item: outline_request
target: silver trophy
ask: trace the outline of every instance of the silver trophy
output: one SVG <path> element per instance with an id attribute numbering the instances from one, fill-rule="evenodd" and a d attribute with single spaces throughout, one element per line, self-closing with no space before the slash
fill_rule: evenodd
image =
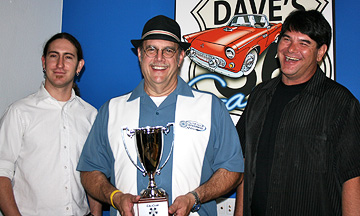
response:
<path id="1" fill-rule="evenodd" d="M 142 172 L 143 176 L 149 175 L 149 183 L 147 189 L 142 190 L 140 194 L 141 198 L 137 205 L 134 206 L 135 213 L 138 215 L 148 215 L 150 211 L 159 216 L 165 215 L 168 216 L 168 196 L 165 190 L 156 187 L 155 178 L 155 174 L 159 175 L 161 170 L 165 165 L 169 159 L 173 148 L 173 141 L 172 144 L 171 149 L 163 165 L 159 167 L 163 151 L 164 135 L 168 134 L 173 123 L 168 123 L 166 127 L 160 126 L 150 127 L 150 126 L 134 129 L 123 128 L 122 135 L 123 143 L 127 154 L 132 163 Z M 142 167 L 139 166 L 131 157 L 128 151 L 124 136 L 124 131 L 130 138 L 134 138 L 137 154 Z"/>

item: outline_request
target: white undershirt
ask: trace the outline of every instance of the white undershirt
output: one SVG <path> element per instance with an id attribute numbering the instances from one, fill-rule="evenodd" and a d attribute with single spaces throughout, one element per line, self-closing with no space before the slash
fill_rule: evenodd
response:
<path id="1" fill-rule="evenodd" d="M 58 102 L 62 108 L 66 103 L 68 101 L 58 101 Z"/>
<path id="2" fill-rule="evenodd" d="M 162 102 L 168 97 L 166 96 L 162 96 L 158 97 L 150 96 L 150 97 L 156 105 L 158 108 Z"/>

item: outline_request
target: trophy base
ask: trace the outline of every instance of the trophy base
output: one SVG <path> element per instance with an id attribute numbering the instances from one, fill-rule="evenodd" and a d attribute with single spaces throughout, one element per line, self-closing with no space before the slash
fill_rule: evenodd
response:
<path id="1" fill-rule="evenodd" d="M 141 198 L 134 206 L 134 208 L 135 216 L 142 216 L 146 215 L 153 216 L 169 216 L 168 209 L 168 201 L 166 197 L 157 197 L 153 198 Z"/>

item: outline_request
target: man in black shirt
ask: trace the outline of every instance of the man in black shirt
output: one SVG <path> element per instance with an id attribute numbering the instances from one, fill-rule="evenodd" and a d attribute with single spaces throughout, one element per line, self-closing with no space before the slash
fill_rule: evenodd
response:
<path id="1" fill-rule="evenodd" d="M 294 11 L 286 19 L 283 24 L 278 47 L 278 56 L 281 67 L 281 75 L 269 81 L 265 81 L 257 86 L 250 95 L 247 106 L 237 126 L 239 135 L 245 156 L 245 171 L 244 182 L 238 187 L 237 198 L 236 215 L 256 216 L 269 215 L 360 215 L 360 108 L 359 101 L 344 87 L 324 75 L 318 64 L 326 53 L 331 41 L 331 27 L 319 11 Z"/>

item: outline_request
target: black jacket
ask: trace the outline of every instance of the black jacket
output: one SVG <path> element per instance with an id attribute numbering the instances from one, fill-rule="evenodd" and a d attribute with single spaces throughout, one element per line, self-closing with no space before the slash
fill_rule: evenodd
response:
<path id="1" fill-rule="evenodd" d="M 305 88 L 286 105 L 280 119 L 275 142 L 273 161 L 271 171 L 266 210 L 267 215 L 322 215 L 326 216 L 335 215 L 341 215 L 341 200 L 342 184 L 349 179 L 360 176 L 360 108 L 359 101 L 344 87 L 329 78 L 328 79 L 319 67 Z M 282 77 L 280 76 L 269 81 L 259 84 L 250 95 L 247 106 L 237 126 L 239 135 L 245 156 L 244 203 L 244 216 L 251 216 L 251 203 L 256 175 L 257 146 L 269 105 L 277 85 Z"/>

